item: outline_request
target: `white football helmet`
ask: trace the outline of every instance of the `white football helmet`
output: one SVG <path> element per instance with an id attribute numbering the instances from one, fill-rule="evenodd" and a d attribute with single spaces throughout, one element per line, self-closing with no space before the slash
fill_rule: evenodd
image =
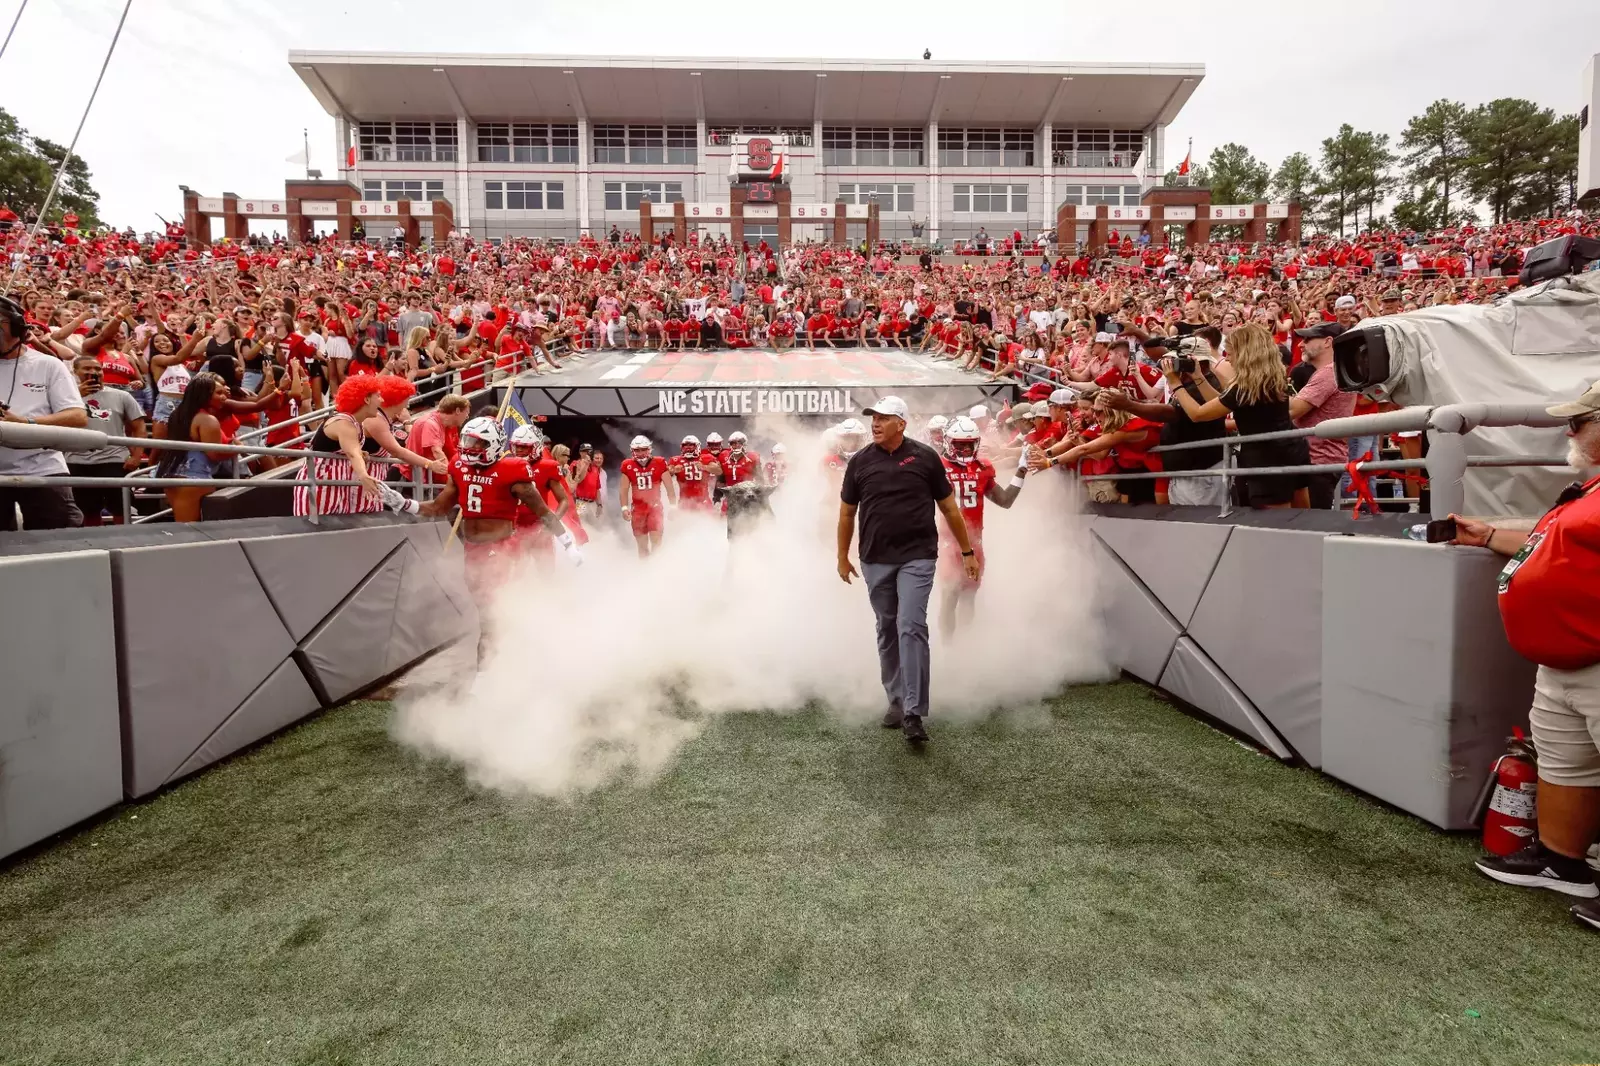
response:
<path id="1" fill-rule="evenodd" d="M 722 450 L 723 444 L 723 439 L 718 433 L 712 432 L 706 439 L 706 448 L 714 453 L 718 453 Z"/>
<path id="2" fill-rule="evenodd" d="M 945 431 L 946 451 L 952 460 L 961 463 L 970 463 L 977 458 L 981 434 L 975 423 L 969 417 L 959 416 L 950 422 Z"/>
<path id="3" fill-rule="evenodd" d="M 735 431 L 727 437 L 727 441 L 730 452 L 736 456 L 743 454 L 747 447 L 748 439 L 746 435 L 741 431 Z"/>
<path id="4" fill-rule="evenodd" d="M 868 438 L 868 432 L 863 424 L 855 418 L 849 418 L 840 423 L 838 429 L 841 453 L 848 459 L 865 446 Z"/>
<path id="5" fill-rule="evenodd" d="M 459 440 L 459 454 L 463 462 L 472 465 L 486 466 L 495 464 L 504 456 L 506 448 L 505 432 L 499 421 L 490 417 L 477 417 L 468 421 L 462 428 Z"/>
<path id="6" fill-rule="evenodd" d="M 928 442 L 936 448 L 941 448 L 946 435 L 949 419 L 941 415 L 935 415 L 930 418 L 926 425 L 926 431 Z"/>
<path id="7" fill-rule="evenodd" d="M 781 456 L 785 455 L 787 450 L 784 444 L 780 442 L 773 445 L 770 453 L 774 456 Z"/>
<path id="8" fill-rule="evenodd" d="M 541 434 L 535 426 L 529 424 L 520 426 L 513 432 L 510 438 L 510 446 L 513 454 L 523 458 L 535 457 L 541 454 L 545 442 Z"/>
<path id="9" fill-rule="evenodd" d="M 691 434 L 685 436 L 681 442 L 681 453 L 685 455 L 690 455 L 697 454 L 700 448 L 700 440 L 695 436 Z"/>
<path id="10" fill-rule="evenodd" d="M 635 461 L 648 462 L 651 457 L 652 445 L 648 437 L 640 435 L 633 438 L 630 444 L 630 450 Z"/>
<path id="11" fill-rule="evenodd" d="M 977 404 L 970 409 L 966 417 L 975 423 L 979 420 L 988 420 L 991 416 L 991 414 L 984 404 Z"/>

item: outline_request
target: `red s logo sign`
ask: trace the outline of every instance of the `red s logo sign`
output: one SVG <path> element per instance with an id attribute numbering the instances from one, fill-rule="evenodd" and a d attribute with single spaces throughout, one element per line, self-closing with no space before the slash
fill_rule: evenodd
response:
<path id="1" fill-rule="evenodd" d="M 773 164 L 772 155 L 772 141 L 767 138 L 761 137 L 751 139 L 747 144 L 747 160 L 749 169 L 753 171 L 763 171 L 770 170 Z"/>

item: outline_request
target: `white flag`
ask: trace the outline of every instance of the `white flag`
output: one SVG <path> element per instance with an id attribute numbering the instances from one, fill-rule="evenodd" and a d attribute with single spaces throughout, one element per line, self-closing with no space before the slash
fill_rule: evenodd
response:
<path id="1" fill-rule="evenodd" d="M 308 156 L 304 146 L 301 150 L 291 156 L 287 157 L 286 162 L 294 164 L 308 165 Z"/>

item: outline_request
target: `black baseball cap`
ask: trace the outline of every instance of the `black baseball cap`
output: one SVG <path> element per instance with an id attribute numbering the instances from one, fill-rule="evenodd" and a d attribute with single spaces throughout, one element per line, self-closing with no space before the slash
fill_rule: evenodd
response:
<path id="1" fill-rule="evenodd" d="M 1315 326 L 1303 329 L 1298 329 L 1293 331 L 1296 336 L 1302 339 L 1311 339 L 1324 337 L 1333 338 L 1338 336 L 1345 332 L 1345 327 L 1337 322 L 1326 322 Z"/>

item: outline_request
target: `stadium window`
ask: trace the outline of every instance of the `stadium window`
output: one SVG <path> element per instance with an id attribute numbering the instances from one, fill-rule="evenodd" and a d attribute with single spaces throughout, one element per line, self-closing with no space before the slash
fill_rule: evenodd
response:
<path id="1" fill-rule="evenodd" d="M 626 132 L 624 125 L 602 124 L 594 126 L 592 130 L 593 146 L 592 161 L 596 163 L 627 163 Z"/>
<path id="2" fill-rule="evenodd" d="M 442 180 L 425 181 L 424 195 L 424 199 L 430 202 L 444 198 L 444 184 Z"/>
<path id="3" fill-rule="evenodd" d="M 1136 185 L 1122 187 L 1122 204 L 1125 206 L 1136 206 L 1140 204 L 1142 200 L 1142 194 L 1141 187 Z"/>
<path id="4" fill-rule="evenodd" d="M 484 185 L 485 210 L 503 210 L 503 183 L 499 181 L 486 181 Z"/>
<path id="5" fill-rule="evenodd" d="M 1031 129 L 1007 129 L 1003 131 L 1003 155 L 1004 165 L 1010 167 L 1032 167 L 1034 163 L 1035 135 Z"/>
<path id="6" fill-rule="evenodd" d="M 833 126 L 825 126 L 822 131 L 823 145 L 823 166 L 853 166 L 853 131 L 851 127 Z"/>
<path id="7" fill-rule="evenodd" d="M 897 166 L 922 166 L 924 162 L 924 145 L 925 131 L 919 128 L 897 128 L 892 131 L 892 165 Z"/>
<path id="8" fill-rule="evenodd" d="M 623 199 L 622 182 L 605 182 L 604 187 L 604 206 L 607 211 L 621 210 L 623 206 Z"/>
<path id="9" fill-rule="evenodd" d="M 393 125 L 396 161 L 409 162 L 424 162 L 431 161 L 432 153 L 432 124 L 417 122 L 398 122 Z"/>
<path id="10" fill-rule="evenodd" d="M 386 181 L 385 186 L 385 200 L 389 201 L 410 200 L 418 200 L 422 199 L 423 185 L 422 181 Z"/>
<path id="11" fill-rule="evenodd" d="M 511 129 L 512 161 L 523 163 L 540 163 L 549 162 L 549 149 L 548 126 L 543 124 L 514 124 Z"/>
<path id="12" fill-rule="evenodd" d="M 393 124 L 386 122 L 361 122 L 358 127 L 358 145 L 360 157 L 363 161 L 374 161 L 385 162 L 394 160 Z"/>
<path id="13" fill-rule="evenodd" d="M 1111 135 L 1111 150 L 1113 157 L 1113 165 L 1129 167 L 1144 149 L 1145 138 L 1142 130 L 1112 130 Z"/>
<path id="14" fill-rule="evenodd" d="M 480 162 L 511 162 L 510 128 L 509 124 L 497 123 L 479 124 L 477 132 L 477 157 Z"/>
<path id="15" fill-rule="evenodd" d="M 664 188 L 664 202 L 670 203 L 683 202 L 682 182 L 666 182 Z"/>
<path id="16" fill-rule="evenodd" d="M 894 210 L 901 212 L 913 212 L 915 208 L 914 184 L 901 184 L 896 186 L 896 201 Z"/>
<path id="17" fill-rule="evenodd" d="M 687 125 L 666 126 L 665 138 L 666 142 L 666 163 L 671 164 L 693 164 L 697 162 L 696 126 Z"/>
<path id="18" fill-rule="evenodd" d="M 957 167 L 965 165 L 964 142 L 964 131 L 960 129 L 950 129 L 940 128 L 938 132 L 938 165 Z"/>
<path id="19" fill-rule="evenodd" d="M 1075 154 L 1075 165 L 1081 167 L 1107 167 L 1110 163 L 1111 131 L 1107 129 L 1080 129 L 1076 131 Z"/>
<path id="20" fill-rule="evenodd" d="M 858 128 L 854 130 L 855 154 L 855 162 L 857 166 L 887 166 L 891 163 L 890 144 L 890 131 L 886 129 Z"/>
<path id="21" fill-rule="evenodd" d="M 550 129 L 551 151 L 551 161 L 557 163 L 576 163 L 578 159 L 578 133 L 576 124 L 551 124 Z"/>
<path id="22" fill-rule="evenodd" d="M 543 208 L 543 188 L 541 182 L 525 182 L 507 181 L 506 186 L 506 206 L 508 210 L 538 210 Z"/>
<path id="23" fill-rule="evenodd" d="M 545 182 L 545 207 L 549 210 L 564 210 L 564 183 L 559 181 Z"/>
<path id="24" fill-rule="evenodd" d="M 1080 185 L 1068 185 L 1064 187 L 1064 203 L 1082 206 L 1084 202 L 1084 186 Z"/>
<path id="25" fill-rule="evenodd" d="M 660 164 L 665 161 L 664 146 L 664 128 L 660 126 L 627 126 L 627 161 L 631 164 Z"/>
<path id="26" fill-rule="evenodd" d="M 458 155 L 457 125 L 453 122 L 439 122 L 434 124 L 433 136 L 434 144 L 434 160 L 440 162 L 456 162 Z"/>
<path id="27" fill-rule="evenodd" d="M 971 192 L 972 186 L 964 184 L 955 184 L 953 188 L 953 212 L 969 213 L 971 209 Z"/>
<path id="28" fill-rule="evenodd" d="M 1052 165 L 1057 166 L 1068 166 L 1072 165 L 1074 129 L 1053 128 L 1050 145 Z"/>
<path id="29" fill-rule="evenodd" d="M 839 184 L 836 198 L 839 203 L 855 204 L 855 184 Z"/>
<path id="30" fill-rule="evenodd" d="M 363 184 L 363 199 L 366 201 L 379 201 L 383 200 L 383 182 L 380 180 L 365 180 Z"/>
<path id="31" fill-rule="evenodd" d="M 1120 186 L 1113 186 L 1091 185 L 1086 187 L 1086 204 L 1092 206 L 1101 204 L 1115 206 L 1121 204 Z"/>
<path id="32" fill-rule="evenodd" d="M 966 166 L 998 166 L 1003 164 L 1001 133 L 1000 129 L 967 129 L 966 134 Z"/>
<path id="33" fill-rule="evenodd" d="M 1028 209 L 1027 200 L 1028 186 L 1024 184 L 1011 185 L 1010 209 L 1011 213 L 1026 214 Z"/>

